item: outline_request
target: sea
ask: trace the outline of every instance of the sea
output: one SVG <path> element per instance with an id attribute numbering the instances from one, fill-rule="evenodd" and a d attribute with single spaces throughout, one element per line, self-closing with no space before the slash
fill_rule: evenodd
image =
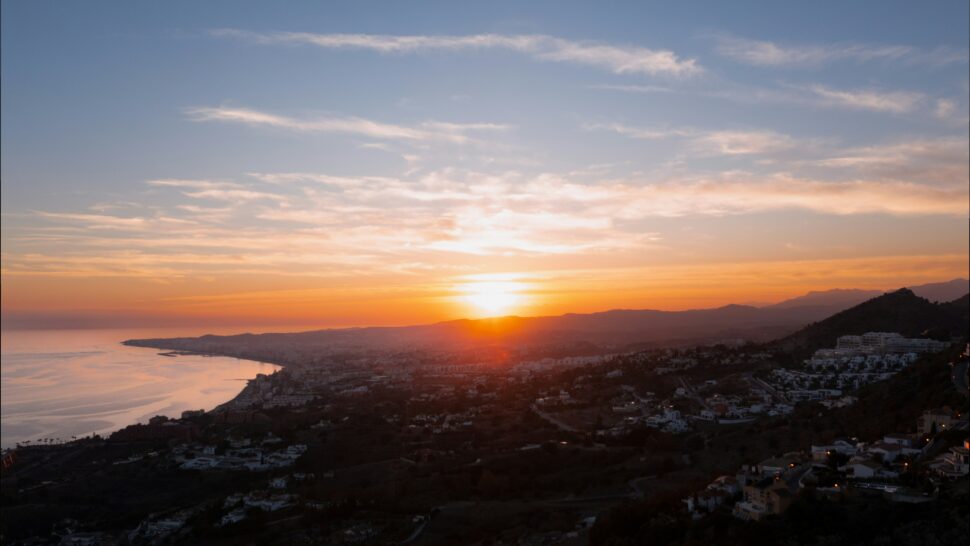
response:
<path id="1" fill-rule="evenodd" d="M 208 357 L 193 355 L 163 356 L 160 350 L 125 346 L 121 342 L 128 339 L 191 336 L 222 332 L 155 329 L 149 330 L 93 330 L 0 330 L 0 446 L 7 448 L 22 442 L 61 442 L 93 434 L 105 435 L 129 425 L 145 422 L 154 415 L 177 417 L 185 410 L 210 410 L 235 397 L 256 374 L 270 374 L 280 368 L 271 364 L 226 357 Z"/>

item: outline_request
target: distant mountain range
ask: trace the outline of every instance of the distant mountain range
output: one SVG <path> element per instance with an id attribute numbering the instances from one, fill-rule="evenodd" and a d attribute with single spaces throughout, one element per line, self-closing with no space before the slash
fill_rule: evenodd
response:
<path id="1" fill-rule="evenodd" d="M 936 304 L 917 296 L 911 289 L 902 290 L 874 298 L 870 304 L 858 305 L 846 318 L 839 318 L 861 291 L 832 291 L 815 293 L 767 307 L 732 305 L 711 309 L 682 311 L 618 310 L 597 313 L 539 317 L 508 317 L 473 320 L 459 320 L 419 326 L 334 329 L 295 333 L 219 336 L 210 335 L 194 338 L 131 340 L 129 344 L 167 349 L 195 351 L 251 358 L 255 355 L 279 362 L 287 354 L 359 354 L 363 351 L 388 351 L 428 350 L 463 352 L 502 347 L 522 350 L 559 348 L 572 351 L 585 345 L 590 351 L 623 350 L 662 344 L 667 345 L 709 343 L 737 338 L 762 342 L 787 337 L 787 346 L 802 348 L 820 343 L 827 344 L 838 334 L 882 329 L 911 334 L 918 328 L 953 327 L 957 322 L 936 317 L 935 313 L 949 304 Z M 925 293 L 944 294 L 953 289 L 957 281 L 914 287 Z M 813 329 L 797 330 L 822 320 Z M 889 303 L 896 301 L 902 306 L 897 310 Z M 901 318 L 912 315 L 912 323 Z"/>
<path id="2" fill-rule="evenodd" d="M 825 291 L 812 291 L 805 295 L 786 300 L 776 304 L 767 306 L 773 308 L 789 308 L 805 306 L 817 306 L 832 307 L 835 311 L 846 309 L 868 300 L 882 295 L 884 291 L 876 290 L 846 289 L 834 289 Z M 916 295 L 932 302 L 948 302 L 956 299 L 970 291 L 970 279 L 955 279 L 950 281 L 906 287 Z"/>

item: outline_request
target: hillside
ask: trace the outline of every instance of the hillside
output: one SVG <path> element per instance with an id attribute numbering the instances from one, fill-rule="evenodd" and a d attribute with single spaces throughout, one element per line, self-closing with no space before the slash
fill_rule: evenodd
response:
<path id="1" fill-rule="evenodd" d="M 819 348 L 834 347 L 837 337 L 844 335 L 860 334 L 872 331 L 898 332 L 906 336 L 918 336 L 924 332 L 932 330 L 947 336 L 966 336 L 968 329 L 968 302 L 970 294 L 953 301 L 944 303 L 934 303 L 918 296 L 908 289 L 904 288 L 872 299 L 813 324 L 779 340 L 774 344 L 781 349 L 799 354 L 809 353 Z"/>

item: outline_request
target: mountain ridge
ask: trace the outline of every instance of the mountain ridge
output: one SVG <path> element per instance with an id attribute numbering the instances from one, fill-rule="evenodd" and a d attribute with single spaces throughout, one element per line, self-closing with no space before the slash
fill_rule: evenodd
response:
<path id="1" fill-rule="evenodd" d="M 501 347 L 530 348 L 580 346 L 598 347 L 601 352 L 661 344 L 676 345 L 707 343 L 738 339 L 760 342 L 770 342 L 788 337 L 823 320 L 838 316 L 844 310 L 833 312 L 832 306 L 760 307 L 731 304 L 716 308 L 676 311 L 619 309 L 587 314 L 572 313 L 555 316 L 525 317 L 511 316 L 480 319 L 460 319 L 429 324 L 398 327 L 368 327 L 344 329 L 328 329 L 291 333 L 241 334 L 225 336 L 206 335 L 201 337 L 128 340 L 125 344 L 176 350 L 186 350 L 234 356 L 280 352 L 286 346 L 291 353 L 359 353 L 363 351 L 403 351 L 433 349 L 441 351 L 468 351 Z M 917 296 L 910 289 L 902 289 L 873 299 L 878 300 L 894 294 L 907 294 L 929 306 L 940 306 Z M 928 320 L 928 327 L 939 327 L 940 321 Z M 912 334 L 908 328 L 903 334 Z"/>
<path id="2" fill-rule="evenodd" d="M 908 288 L 903 288 L 866 301 L 820 321 L 815 322 L 773 343 L 776 347 L 798 354 L 808 353 L 820 348 L 833 347 L 838 337 L 842 335 L 857 335 L 872 331 L 897 332 L 905 336 L 914 337 L 935 331 L 938 336 L 966 336 L 970 323 L 970 292 L 949 302 L 935 303 L 921 297 Z"/>

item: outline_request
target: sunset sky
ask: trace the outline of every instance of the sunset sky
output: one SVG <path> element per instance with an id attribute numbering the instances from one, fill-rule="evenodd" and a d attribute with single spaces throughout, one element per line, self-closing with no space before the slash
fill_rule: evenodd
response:
<path id="1" fill-rule="evenodd" d="M 174 2 L 101 5 L 87 2 L 3 2 L 2 25 L 2 304 L 4 323 L 38 326 L 187 324 L 336 326 L 405 324 L 500 314 L 538 315 L 626 308 L 680 309 L 771 302 L 827 288 L 889 288 L 968 276 L 968 92 L 968 3 L 964 0 L 932 2 L 673 3 L 588 5 L 549 3 L 318 3 Z"/>

